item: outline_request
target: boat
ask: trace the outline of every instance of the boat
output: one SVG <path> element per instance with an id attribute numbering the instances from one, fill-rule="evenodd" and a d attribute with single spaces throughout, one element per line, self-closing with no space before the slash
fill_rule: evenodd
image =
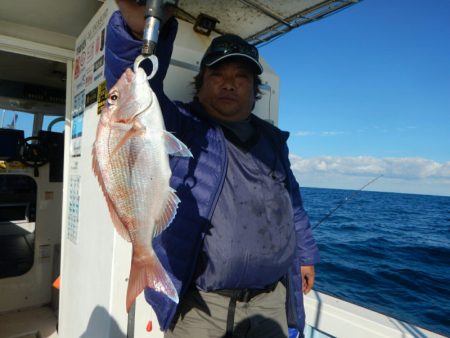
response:
<path id="1" fill-rule="evenodd" d="M 129 317 L 125 310 L 125 299 L 131 254 L 130 246 L 115 233 L 101 192 L 91 169 L 91 149 L 100 112 L 106 98 L 106 88 L 103 75 L 105 30 L 109 17 L 117 9 L 113 0 L 99 1 L 88 0 L 22 1 L 3 1 L 0 5 L 0 223 L 0 338 L 39 337 L 163 337 L 154 313 L 141 295 L 137 300 L 135 309 Z M 283 34 L 357 4 L 358 0 L 308 0 L 273 2 L 263 0 L 197 1 L 179 0 L 177 14 L 180 26 L 165 86 L 169 96 L 174 99 L 189 101 L 192 91 L 188 85 L 198 70 L 200 59 L 212 38 L 224 32 L 237 33 L 255 45 L 266 44 Z M 440 335 L 323 293 L 314 291 L 305 297 L 306 323 L 306 337 L 441 337 Z M 255 107 L 256 115 L 276 125 L 278 120 L 279 79 L 275 71 L 263 60 L 263 97 Z M 61 276 L 60 289 L 52 288 L 52 282 Z"/>

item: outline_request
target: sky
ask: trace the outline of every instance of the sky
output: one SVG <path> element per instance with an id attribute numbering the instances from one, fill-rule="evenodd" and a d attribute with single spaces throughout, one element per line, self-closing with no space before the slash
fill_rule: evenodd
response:
<path id="1" fill-rule="evenodd" d="M 280 77 L 279 115 L 278 126 L 290 132 L 289 144 L 291 164 L 301 186 L 352 189 L 358 189 L 379 175 L 384 175 L 368 186 L 366 190 L 450 196 L 450 0 L 364 0 L 359 3 L 326 18 L 300 27 L 260 48 L 260 54 Z"/>

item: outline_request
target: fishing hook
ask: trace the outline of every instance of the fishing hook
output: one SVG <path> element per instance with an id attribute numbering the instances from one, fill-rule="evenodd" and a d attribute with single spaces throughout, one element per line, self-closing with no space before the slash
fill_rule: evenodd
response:
<path id="1" fill-rule="evenodd" d="M 157 71 L 159 66 L 158 57 L 157 59 L 156 55 L 153 54 L 149 56 L 139 55 L 136 59 L 134 63 L 134 67 L 133 67 L 135 74 L 137 70 L 142 62 L 146 59 L 148 59 L 152 64 L 152 69 L 151 74 L 146 78 L 149 80 L 153 78 Z"/>

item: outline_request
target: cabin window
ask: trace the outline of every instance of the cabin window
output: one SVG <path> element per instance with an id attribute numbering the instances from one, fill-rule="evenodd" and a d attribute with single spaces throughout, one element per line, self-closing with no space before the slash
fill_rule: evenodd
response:
<path id="1" fill-rule="evenodd" d="M 0 278 L 19 276 L 30 270 L 33 265 L 35 244 L 35 228 L 36 208 L 37 186 L 33 178 L 25 175 L 0 174 Z"/>
<path id="2" fill-rule="evenodd" d="M 63 117 L 51 115 L 44 115 L 42 130 L 46 130 L 56 132 L 64 132 L 65 124 L 65 118 Z"/>
<path id="3" fill-rule="evenodd" d="M 12 110 L 0 109 L 0 127 L 3 128 L 15 129 L 24 131 L 24 137 L 26 138 L 32 136 L 33 132 L 34 114 L 25 112 L 17 111 Z"/>
<path id="4" fill-rule="evenodd" d="M 10 129 L 23 130 L 25 138 L 33 136 L 34 121 L 36 113 L 30 113 L 12 110 L 0 109 L 0 128 L 6 128 Z M 63 132 L 65 127 L 65 120 L 64 116 L 48 115 L 43 114 L 42 126 L 37 126 L 37 130 L 48 130 L 56 132 Z"/>

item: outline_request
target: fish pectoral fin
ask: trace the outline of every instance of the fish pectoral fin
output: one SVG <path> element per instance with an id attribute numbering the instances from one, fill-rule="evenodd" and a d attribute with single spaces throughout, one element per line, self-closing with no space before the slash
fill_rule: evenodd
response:
<path id="1" fill-rule="evenodd" d="M 137 253 L 133 252 L 132 262 L 127 292 L 126 307 L 128 313 L 135 300 L 144 289 L 144 288 L 148 287 L 164 294 L 177 304 L 179 300 L 178 294 L 174 286 L 172 281 L 154 253 L 145 258 L 137 257 Z"/>
<path id="2" fill-rule="evenodd" d="M 192 153 L 190 151 L 184 143 L 182 142 L 172 134 L 171 133 L 164 130 L 163 129 L 162 134 L 166 153 L 170 155 L 176 156 L 189 157 L 193 157 Z"/>
<path id="3" fill-rule="evenodd" d="M 111 157 L 115 155 L 122 146 L 130 139 L 137 136 L 144 134 L 146 129 L 139 123 L 134 123 L 132 127 L 125 134 L 120 140 L 114 148 L 110 155 Z"/>
<path id="4" fill-rule="evenodd" d="M 156 216 L 155 223 L 153 230 L 153 237 L 157 236 L 168 227 L 174 218 L 176 214 L 178 205 L 180 201 L 174 189 L 170 188 L 169 194 L 163 207 L 161 211 L 160 215 Z"/>

